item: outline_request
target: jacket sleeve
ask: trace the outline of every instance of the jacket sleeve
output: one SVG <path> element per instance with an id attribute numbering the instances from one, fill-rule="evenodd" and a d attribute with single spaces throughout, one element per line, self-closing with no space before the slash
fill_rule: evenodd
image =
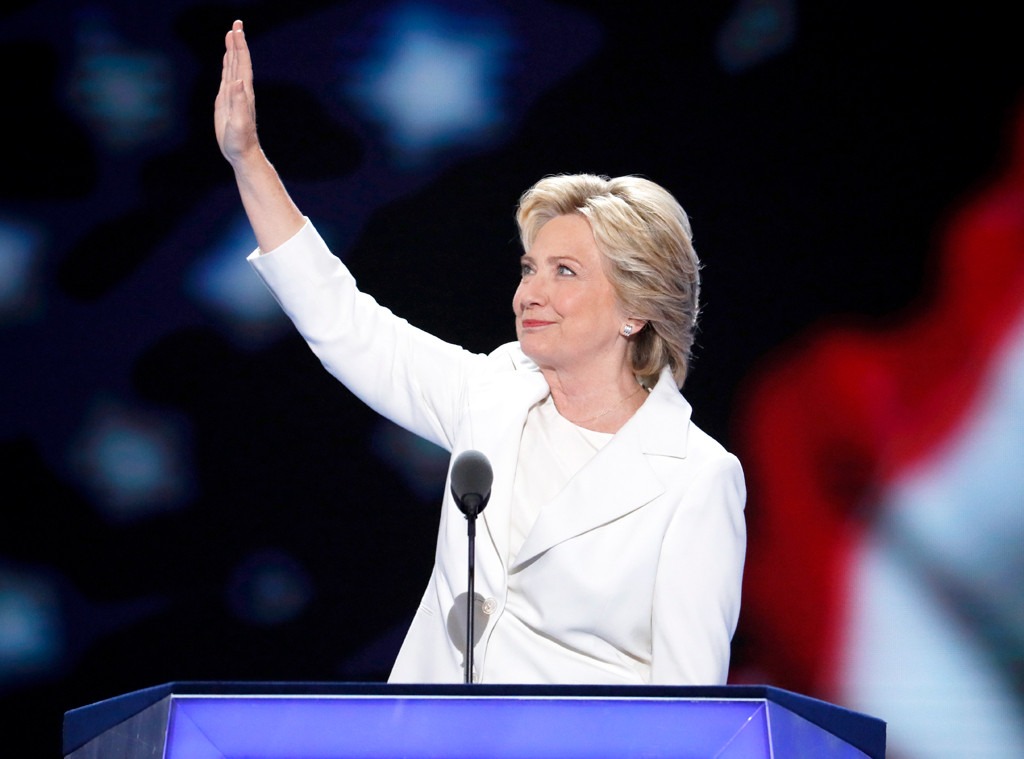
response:
<path id="1" fill-rule="evenodd" d="M 741 467 L 736 457 L 723 451 L 707 463 L 686 492 L 664 535 L 655 585 L 652 615 L 652 657 L 651 682 L 657 684 L 724 684 L 728 677 L 731 639 L 738 621 L 746 540 L 744 509 L 746 491 Z"/>
<path id="2" fill-rule="evenodd" d="M 366 404 L 395 423 L 450 451 L 464 401 L 466 378 L 488 358 L 464 350 L 413 327 L 357 288 L 354 277 L 339 259 L 333 255 L 308 219 L 304 227 L 282 246 L 268 252 L 254 251 L 248 260 L 326 369 Z"/>

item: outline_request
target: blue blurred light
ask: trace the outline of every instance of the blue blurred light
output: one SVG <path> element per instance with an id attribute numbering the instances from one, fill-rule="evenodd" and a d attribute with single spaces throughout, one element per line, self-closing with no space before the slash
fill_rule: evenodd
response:
<path id="1" fill-rule="evenodd" d="M 27 678 L 34 678 L 54 670 L 62 663 L 64 651 L 59 595 L 47 581 L 29 573 L 0 568 L 0 685 Z"/>
<path id="2" fill-rule="evenodd" d="M 192 475 L 186 463 L 186 450 L 180 423 L 167 416 L 100 401 L 88 416 L 71 455 L 73 466 L 103 515 L 114 521 L 130 521 L 180 507 L 192 496 Z"/>
<path id="3" fill-rule="evenodd" d="M 365 116 L 382 125 L 387 140 L 400 162 L 416 163 L 447 147 L 484 142 L 503 121 L 502 84 L 510 42 L 497 19 L 481 14 L 470 17 L 427 4 L 408 4 L 395 7 L 389 14 L 374 51 L 353 70 L 347 90 Z"/>
<path id="4" fill-rule="evenodd" d="M 374 455 L 398 474 L 406 488 L 423 500 L 433 502 L 439 499 L 445 482 L 450 458 L 449 452 L 384 419 L 379 419 L 371 434 L 371 449 Z"/>
<path id="5" fill-rule="evenodd" d="M 0 324 L 22 322 L 37 314 L 42 303 L 41 290 L 38 273 L 41 255 L 39 232 L 23 225 L 0 220 Z"/>
<path id="6" fill-rule="evenodd" d="M 226 336 L 241 347 L 258 348 L 283 334 L 288 329 L 288 323 L 275 300 L 245 259 L 244 251 L 252 250 L 256 244 L 250 227 L 244 218 L 238 218 L 224 237 L 190 267 L 185 277 L 184 287 L 190 298 L 210 312 L 226 329 Z"/>
<path id="7" fill-rule="evenodd" d="M 173 68 L 165 56 L 153 52 L 130 49 L 110 27 L 110 22 L 102 12 L 90 12 L 79 17 L 76 31 L 77 57 L 69 84 L 68 95 L 72 107 L 94 131 L 104 145 L 115 151 L 127 151 L 142 145 L 158 142 L 168 136 L 172 123 L 172 96 Z"/>
<path id="8" fill-rule="evenodd" d="M 230 607 L 236 616 L 251 623 L 263 626 L 280 624 L 294 619 L 307 607 L 312 597 L 312 583 L 307 572 L 297 560 L 282 551 L 268 550 L 255 553 L 242 562 L 233 572 L 228 590 Z"/>
<path id="9" fill-rule="evenodd" d="M 720 66 L 729 73 L 737 73 L 759 64 L 784 51 L 794 42 L 796 30 L 796 10 L 794 0 L 740 0 L 720 30 L 717 38 L 716 53 Z"/>

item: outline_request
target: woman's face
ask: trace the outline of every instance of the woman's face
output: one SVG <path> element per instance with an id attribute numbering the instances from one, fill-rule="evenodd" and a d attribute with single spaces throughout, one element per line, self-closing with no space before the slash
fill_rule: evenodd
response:
<path id="1" fill-rule="evenodd" d="M 605 272 L 604 259 L 597 247 L 589 222 L 582 214 L 557 216 L 540 229 L 529 252 L 522 256 L 522 278 L 513 300 L 518 339 L 524 352 L 543 369 L 577 371 L 595 369 L 602 362 L 611 362 L 609 366 L 620 367 L 625 359 L 626 343 L 620 332 L 627 318 Z"/>

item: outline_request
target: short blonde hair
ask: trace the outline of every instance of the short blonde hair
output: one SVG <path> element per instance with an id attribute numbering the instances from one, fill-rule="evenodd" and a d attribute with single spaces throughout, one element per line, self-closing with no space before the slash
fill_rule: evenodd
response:
<path id="1" fill-rule="evenodd" d="M 580 214 L 588 219 L 598 248 L 607 262 L 606 273 L 627 315 L 645 321 L 647 325 L 631 338 L 629 358 L 635 374 L 645 386 L 652 387 L 664 365 L 670 367 L 678 387 L 682 388 L 688 371 L 699 307 L 700 263 L 691 241 L 692 233 L 687 214 L 671 194 L 653 181 L 633 176 L 613 178 L 587 174 L 547 176 L 521 195 L 516 219 L 524 251 L 529 251 L 542 226 L 560 215 Z"/>

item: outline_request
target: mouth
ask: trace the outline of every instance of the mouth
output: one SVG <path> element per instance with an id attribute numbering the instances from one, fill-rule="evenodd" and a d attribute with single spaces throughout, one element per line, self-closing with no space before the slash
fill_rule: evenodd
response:
<path id="1" fill-rule="evenodd" d="M 547 326 L 554 322 L 534 319 L 523 319 L 520 326 L 524 329 L 535 329 Z"/>

